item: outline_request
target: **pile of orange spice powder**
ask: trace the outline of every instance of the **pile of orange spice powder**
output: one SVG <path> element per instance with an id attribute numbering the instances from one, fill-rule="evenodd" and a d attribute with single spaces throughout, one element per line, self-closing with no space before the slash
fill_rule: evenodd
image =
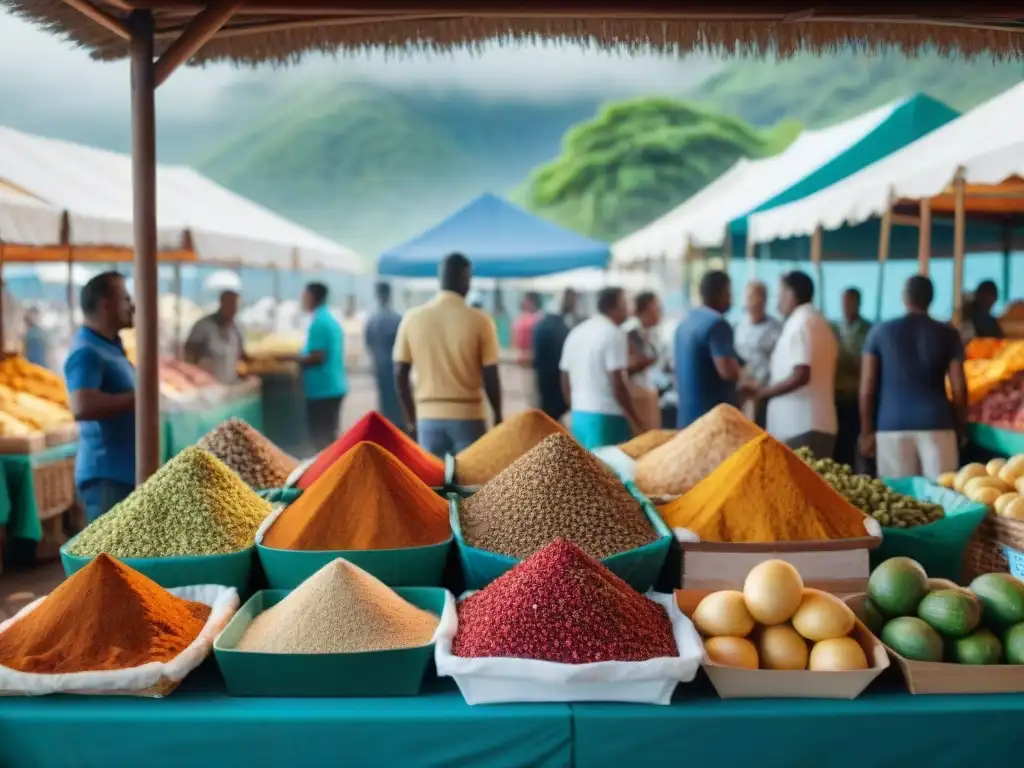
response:
<path id="1" fill-rule="evenodd" d="M 441 544 L 451 537 L 448 502 L 436 493 L 392 454 L 375 443 L 363 442 L 358 444 L 329 467 L 302 495 L 286 508 L 268 529 L 261 542 L 263 546 L 277 549 L 311 551 L 340 551 L 396 549 Z"/>
<path id="2" fill-rule="evenodd" d="M 207 605 L 178 598 L 148 578 L 106 554 L 101 554 L 61 584 L 36 608 L 0 633 L 0 665 L 26 673 L 52 674 L 129 669 L 153 662 L 167 662 L 180 654 L 199 636 L 211 612 Z"/>

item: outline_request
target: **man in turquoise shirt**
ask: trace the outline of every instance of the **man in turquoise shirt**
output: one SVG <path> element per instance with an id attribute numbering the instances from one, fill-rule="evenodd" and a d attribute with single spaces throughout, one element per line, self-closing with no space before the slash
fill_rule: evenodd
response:
<path id="1" fill-rule="evenodd" d="M 328 290 L 324 284 L 315 282 L 307 285 L 302 296 L 302 308 L 312 315 L 303 351 L 296 359 L 302 369 L 302 380 L 305 397 L 310 440 L 316 452 L 320 452 L 338 437 L 342 401 L 347 392 L 347 383 L 344 365 L 344 333 L 339 323 L 330 312 L 327 304 Z"/>

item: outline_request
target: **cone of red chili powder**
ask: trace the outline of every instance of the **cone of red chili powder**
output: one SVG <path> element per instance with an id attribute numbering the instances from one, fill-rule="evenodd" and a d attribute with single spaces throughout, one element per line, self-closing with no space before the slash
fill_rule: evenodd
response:
<path id="1" fill-rule="evenodd" d="M 435 488 L 444 485 L 445 471 L 443 462 L 421 448 L 403 432 L 378 412 L 370 411 L 337 440 L 321 452 L 302 475 L 297 484 L 298 489 L 305 490 L 344 454 L 361 442 L 375 443 L 393 455 L 427 485 Z"/>
<path id="2" fill-rule="evenodd" d="M 641 661 L 679 655 L 666 609 L 640 594 L 596 560 L 568 540 L 558 539 L 463 601 L 458 606 L 458 630 L 453 642 L 453 654 L 462 657 L 496 657 L 532 659 L 571 664 L 607 661 Z"/>

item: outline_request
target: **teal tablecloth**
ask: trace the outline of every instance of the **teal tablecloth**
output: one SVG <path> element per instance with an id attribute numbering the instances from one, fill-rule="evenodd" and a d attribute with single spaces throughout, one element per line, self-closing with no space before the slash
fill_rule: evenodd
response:
<path id="1" fill-rule="evenodd" d="M 977 765 L 982 754 L 986 764 L 1005 766 L 1019 764 L 1024 746 L 1024 695 L 913 696 L 903 691 L 868 693 L 853 701 L 800 699 L 756 700 L 680 697 L 669 707 L 607 704 L 572 704 L 574 765 L 578 768 L 625 766 L 753 766 L 769 768 L 905 768 L 909 765 L 948 768 Z M 697 688 L 704 692 L 706 683 L 697 683 Z"/>
<path id="2" fill-rule="evenodd" d="M 293 766 L 353 768 L 483 766 L 490 768 L 561 768 L 571 765 L 572 736 L 569 706 L 540 704 L 469 707 L 452 685 L 442 683 L 416 698 L 362 699 L 232 699 L 220 691 L 188 689 L 191 679 L 163 701 L 118 697 L 0 698 L 0 767 L 103 768 L 136 766 L 178 768 L 184 765 L 259 768 L 289 768 Z"/>
<path id="3" fill-rule="evenodd" d="M 24 455 L 0 455 L 0 463 L 8 501 L 7 514 L 4 514 L 4 503 L 0 500 L 0 525 L 6 522 L 8 538 L 17 538 L 40 542 L 43 533 L 36 502 L 36 492 L 32 468 L 74 456 L 77 451 L 77 442 L 67 444 L 53 447 L 37 453 Z"/>
<path id="4" fill-rule="evenodd" d="M 234 417 L 243 419 L 258 431 L 262 431 L 263 423 L 263 415 L 261 397 L 259 393 L 232 399 L 206 409 L 169 412 L 161 414 L 162 428 L 162 444 L 163 462 L 171 459 L 185 448 L 195 444 L 208 432 L 227 419 Z"/>

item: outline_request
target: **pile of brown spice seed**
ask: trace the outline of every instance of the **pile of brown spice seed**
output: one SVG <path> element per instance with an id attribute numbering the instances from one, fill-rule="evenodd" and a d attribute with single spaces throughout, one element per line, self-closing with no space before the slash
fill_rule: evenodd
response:
<path id="1" fill-rule="evenodd" d="M 296 460 L 288 456 L 269 440 L 243 420 L 238 418 L 232 418 L 219 425 L 204 436 L 197 445 L 218 458 L 231 469 L 248 485 L 254 490 L 259 490 L 282 487 L 298 464 Z"/>
<path id="2" fill-rule="evenodd" d="M 460 520 L 463 536 L 469 545 L 519 559 L 528 557 L 558 538 L 572 541 L 593 557 L 602 558 L 646 545 L 656 540 L 657 536 L 641 506 L 617 479 L 609 475 L 593 456 L 568 435 L 551 435 L 505 469 L 461 505 Z"/>
<path id="3" fill-rule="evenodd" d="M 532 659 L 572 664 L 608 661 L 636 661 L 679 656 L 672 626 L 665 609 L 632 589 L 628 584 L 571 543 L 560 538 L 458 604 L 458 630 L 452 644 L 455 656 L 483 658 L 496 657 Z"/>

